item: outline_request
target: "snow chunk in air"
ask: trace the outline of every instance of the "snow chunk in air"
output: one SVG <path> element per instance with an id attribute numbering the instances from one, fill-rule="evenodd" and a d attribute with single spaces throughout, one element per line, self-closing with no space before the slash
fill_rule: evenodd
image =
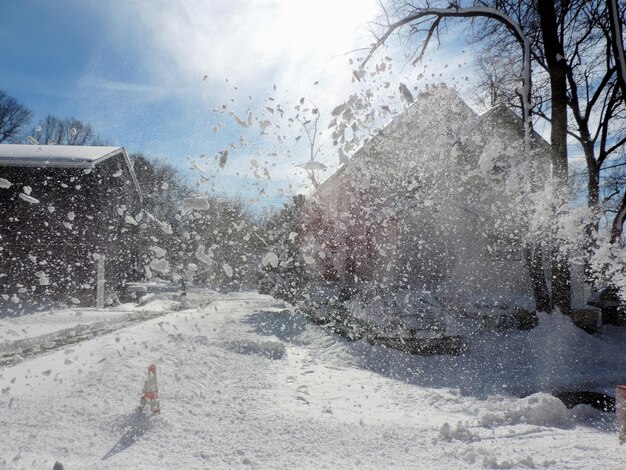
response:
<path id="1" fill-rule="evenodd" d="M 232 277 L 233 275 L 233 270 L 231 266 L 225 263 L 224 265 L 223 263 L 223 269 L 225 273 L 228 277 Z"/>
<path id="2" fill-rule="evenodd" d="M 20 193 L 19 196 L 21 199 L 32 204 L 36 204 L 40 202 L 39 200 L 24 193 Z"/>
<path id="3" fill-rule="evenodd" d="M 203 211 L 207 211 L 210 207 L 209 202 L 207 199 L 199 197 L 193 197 L 191 198 L 186 198 L 183 202 L 182 207 L 182 211 L 186 213 L 186 212 L 190 212 L 194 210 Z"/>
<path id="4" fill-rule="evenodd" d="M 262 258 L 262 262 L 263 266 L 267 266 L 268 264 L 275 268 L 278 266 L 279 261 L 278 257 L 275 253 L 271 252 L 269 252 Z"/>

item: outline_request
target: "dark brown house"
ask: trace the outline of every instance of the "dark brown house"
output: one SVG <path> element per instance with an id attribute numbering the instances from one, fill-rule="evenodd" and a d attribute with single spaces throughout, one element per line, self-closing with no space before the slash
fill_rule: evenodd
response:
<path id="1" fill-rule="evenodd" d="M 0 145 L 0 304 L 9 310 L 44 300 L 61 300 L 88 305 L 94 305 L 96 289 L 96 258 L 104 256 L 106 289 L 108 293 L 119 292 L 127 281 L 138 278 L 137 251 L 134 247 L 143 200 L 141 191 L 126 151 L 121 147 L 41 145 Z"/>

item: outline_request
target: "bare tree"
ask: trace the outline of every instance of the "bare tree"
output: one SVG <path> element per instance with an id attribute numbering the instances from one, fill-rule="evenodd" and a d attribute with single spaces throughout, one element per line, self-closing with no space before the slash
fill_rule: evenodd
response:
<path id="1" fill-rule="evenodd" d="M 15 139 L 26 124 L 30 121 L 32 114 L 30 110 L 5 93 L 4 91 L 0 90 L 0 142 L 9 142 Z"/>
<path id="2" fill-rule="evenodd" d="M 520 96 L 525 134 L 525 152 L 530 153 L 532 132 L 530 114 L 531 105 L 530 100 L 531 83 L 530 64 L 530 41 L 518 22 L 499 9 L 482 5 L 477 7 L 460 7 L 458 3 L 448 4 L 448 8 L 436 8 L 426 1 L 417 6 L 412 2 L 398 2 L 396 13 L 400 19 L 392 23 L 388 15 L 386 23 L 377 25 L 383 30 L 378 33 L 374 32 L 376 40 L 362 66 L 366 64 L 378 48 L 382 46 L 392 34 L 405 26 L 409 26 L 409 35 L 423 37 L 415 53 L 417 60 L 421 60 L 434 35 L 437 34 L 444 21 L 449 18 L 486 19 L 493 21 L 503 27 L 509 36 L 522 46 L 522 86 L 517 89 Z M 538 310 L 546 311 L 550 310 L 550 295 L 544 274 L 542 249 L 539 244 L 534 244 L 526 249 L 526 258 L 529 269 L 535 302 Z M 560 251 L 557 258 L 553 257 L 553 284 L 552 303 L 565 313 L 569 313 L 571 309 L 570 276 L 567 256 L 562 257 Z M 553 166 L 555 172 L 556 192 L 560 194 L 567 194 L 567 147 L 558 144 L 552 156 Z M 531 189 L 533 178 L 529 178 L 529 189 Z M 565 114 L 558 119 L 567 118 Z M 565 129 L 568 124 L 565 119 Z"/>
<path id="3" fill-rule="evenodd" d="M 620 73 L 625 67 L 620 59 L 621 42 L 615 39 L 621 37 L 620 25 L 624 23 L 624 7 L 620 11 L 615 2 L 598 0 L 574 0 L 556 3 L 513 0 L 497 0 L 491 3 L 513 17 L 520 23 L 531 40 L 531 49 L 536 66 L 533 92 L 534 100 L 533 113 L 551 123 L 553 143 L 560 147 L 565 146 L 567 136 L 575 138 L 583 151 L 587 168 L 587 204 L 595 216 L 585 227 L 585 246 L 589 260 L 597 245 L 596 239 L 604 203 L 600 200 L 601 184 L 601 173 L 608 162 L 617 158 L 626 141 L 626 109 L 623 105 L 623 90 L 620 85 Z M 502 31 L 482 29 L 479 38 L 487 39 L 489 55 L 496 51 L 498 56 L 505 56 L 509 47 L 506 42 L 507 35 Z M 618 215 L 614 221 L 611 239 L 620 239 L 623 218 Z M 594 285 L 595 275 L 587 264 L 587 281 Z M 566 177 L 565 168 L 560 168 L 561 176 Z M 626 214 L 626 198 L 624 210 Z"/>
<path id="4" fill-rule="evenodd" d="M 62 119 L 52 115 L 48 115 L 45 119 L 42 120 L 31 130 L 30 135 L 34 140 L 41 144 L 70 145 L 102 145 L 100 139 L 96 136 L 94 131 L 90 124 L 81 121 L 73 118 Z"/>

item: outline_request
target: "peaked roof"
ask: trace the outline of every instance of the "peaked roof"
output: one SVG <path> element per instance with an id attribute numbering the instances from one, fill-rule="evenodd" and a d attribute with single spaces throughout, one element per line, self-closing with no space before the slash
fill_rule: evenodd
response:
<path id="1" fill-rule="evenodd" d="M 40 167 L 61 168 L 92 168 L 97 164 L 115 155 L 125 152 L 124 147 L 93 146 L 47 145 L 13 144 L 1 144 L 0 149 L 0 166 Z"/>
<path id="2" fill-rule="evenodd" d="M 368 151 L 374 141 L 385 138 L 385 134 L 394 124 L 404 120 L 418 117 L 417 108 L 420 104 L 429 103 L 438 103 L 437 100 L 445 100 L 449 103 L 462 104 L 470 113 L 473 118 L 458 128 L 458 139 L 454 145 L 480 127 L 491 125 L 496 121 L 504 119 L 518 127 L 523 134 L 523 121 L 513 110 L 503 104 L 496 105 L 480 114 L 476 113 L 461 97 L 456 90 L 443 84 L 429 86 L 415 97 L 414 101 L 394 116 L 356 151 L 347 163 L 343 164 L 332 174 L 320 184 L 313 194 L 323 192 L 336 178 L 340 177 L 351 167 L 359 164 L 361 156 Z M 532 135 L 534 141 L 545 146 L 550 146 L 534 129 Z M 439 105 L 438 107 L 443 110 L 445 106 Z"/>
<path id="3" fill-rule="evenodd" d="M 338 178 L 348 171 L 352 167 L 358 166 L 362 161 L 362 159 L 376 142 L 387 139 L 387 135 L 394 132 L 394 127 L 403 122 L 415 120 L 420 117 L 420 108 L 424 106 L 432 106 L 437 109 L 444 109 L 444 104 L 449 107 L 459 106 L 469 114 L 468 120 L 460 125 L 461 129 L 457 130 L 459 137 L 466 134 L 468 129 L 476 125 L 476 120 L 479 116 L 461 97 L 456 90 L 443 84 L 428 85 L 419 93 L 411 103 L 389 119 L 384 125 L 376 130 L 373 135 L 366 139 L 360 147 L 354 151 L 350 159 L 323 181 L 313 194 L 320 194 Z"/>
<path id="4" fill-rule="evenodd" d="M 43 168 L 75 168 L 92 169 L 98 164 L 114 156 L 122 155 L 132 179 L 136 190 L 143 203 L 143 195 L 129 158 L 124 147 L 106 146 L 88 146 L 54 145 L 10 144 L 0 144 L 0 166 Z"/>

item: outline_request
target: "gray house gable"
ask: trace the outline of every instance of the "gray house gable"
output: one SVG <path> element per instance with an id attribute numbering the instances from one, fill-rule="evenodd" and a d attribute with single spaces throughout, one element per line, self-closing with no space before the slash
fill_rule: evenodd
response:
<path id="1" fill-rule="evenodd" d="M 448 299 L 451 304 L 462 305 L 472 299 L 512 299 L 526 307 L 532 300 L 527 270 L 521 253 L 521 236 L 528 227 L 510 211 L 517 203 L 516 199 L 526 188 L 526 176 L 545 177 L 549 172 L 549 145 L 535 133 L 532 156 L 524 152 L 522 120 L 505 107 L 496 107 L 478 116 L 453 90 L 443 86 L 435 86 L 418 95 L 413 103 L 391 121 L 356 152 L 350 161 L 321 185 L 311 198 L 316 226 L 324 226 L 323 235 L 334 240 L 330 243 L 311 235 L 314 257 L 317 251 L 327 251 L 322 261 L 326 272 L 335 271 L 342 283 L 357 278 L 367 283 L 386 284 L 390 290 L 412 286 L 429 289 Z"/>

